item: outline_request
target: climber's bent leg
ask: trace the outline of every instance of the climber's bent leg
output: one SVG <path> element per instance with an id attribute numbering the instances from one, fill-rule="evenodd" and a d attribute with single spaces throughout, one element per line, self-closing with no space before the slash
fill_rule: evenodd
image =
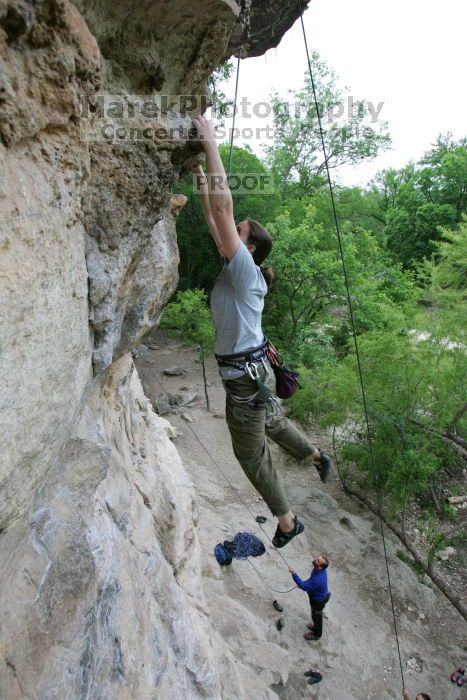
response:
<path id="1" fill-rule="evenodd" d="M 238 396 L 251 394 L 255 392 L 256 386 L 249 377 L 240 377 L 239 379 L 229 380 L 226 401 L 226 420 L 231 436 L 234 453 L 247 477 L 263 498 L 272 514 L 276 516 L 288 515 L 290 510 L 289 502 L 282 482 L 273 464 L 265 433 L 266 409 L 265 404 L 260 402 L 256 407 L 249 405 L 239 405 L 229 396 L 229 391 Z"/>

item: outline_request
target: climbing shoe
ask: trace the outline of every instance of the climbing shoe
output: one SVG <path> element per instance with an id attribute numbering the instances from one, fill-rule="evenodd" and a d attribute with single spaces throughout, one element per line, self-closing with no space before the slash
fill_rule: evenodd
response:
<path id="1" fill-rule="evenodd" d="M 279 604 L 277 600 L 274 600 L 273 603 L 273 607 L 279 612 L 283 612 L 283 607 Z"/>
<path id="2" fill-rule="evenodd" d="M 314 675 L 309 677 L 307 682 L 311 685 L 314 684 L 319 683 L 322 679 L 322 675 L 320 674 L 316 674 Z"/>
<path id="3" fill-rule="evenodd" d="M 314 464 L 317 470 L 321 480 L 324 483 L 328 483 L 331 478 L 333 471 L 333 462 L 329 455 L 325 454 L 320 448 L 320 462 Z"/>
<path id="4" fill-rule="evenodd" d="M 284 626 L 284 618 L 282 617 L 278 619 L 277 618 L 276 624 L 276 628 L 280 631 Z"/>
<path id="5" fill-rule="evenodd" d="M 318 677 L 321 679 L 323 675 L 318 672 L 311 670 L 304 672 L 304 675 L 307 677 Z"/>
<path id="6" fill-rule="evenodd" d="M 303 638 L 306 640 L 311 641 L 316 641 L 321 638 L 319 637 L 317 637 L 314 632 L 312 632 L 310 631 L 303 634 Z"/>
<path id="7" fill-rule="evenodd" d="M 278 524 L 276 532 L 272 540 L 272 544 L 277 548 L 281 548 L 288 544 L 292 539 L 304 531 L 304 526 L 302 522 L 297 519 L 297 516 L 294 517 L 294 527 L 291 532 L 283 533 Z"/>
<path id="8" fill-rule="evenodd" d="M 451 682 L 456 683 L 457 683 L 458 679 L 464 676 L 465 672 L 465 668 L 459 668 L 459 669 L 451 674 Z"/>

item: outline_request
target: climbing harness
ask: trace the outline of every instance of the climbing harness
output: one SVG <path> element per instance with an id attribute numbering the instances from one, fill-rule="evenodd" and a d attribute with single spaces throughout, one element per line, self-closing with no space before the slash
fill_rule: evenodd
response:
<path id="1" fill-rule="evenodd" d="M 266 367 L 263 362 L 267 356 L 266 349 L 269 341 L 265 339 L 262 344 L 250 350 L 228 355 L 221 355 L 215 354 L 216 359 L 219 366 L 233 367 L 240 370 L 245 371 L 247 365 L 258 364 L 262 364 Z"/>
<path id="2" fill-rule="evenodd" d="M 376 467 L 370 428 L 368 411 L 359 350 L 348 275 L 340 230 L 338 220 L 333 189 L 328 160 L 317 97 L 303 19 L 302 0 L 297 0 L 298 4 L 312 90 L 318 122 L 321 144 L 323 152 L 334 223 L 337 237 L 344 278 L 349 316 L 351 320 L 352 331 L 363 406 L 365 416 L 366 430 L 371 462 L 375 491 L 377 495 L 378 509 L 388 585 L 398 656 L 403 689 L 405 689 L 403 669 L 394 603 L 383 522 L 381 494 L 376 477 Z"/>
<path id="3" fill-rule="evenodd" d="M 258 371 L 258 367 L 263 366 L 266 375 L 270 374 L 268 349 L 270 344 L 266 338 L 261 345 L 247 351 L 229 355 L 221 355 L 215 354 L 216 359 L 219 367 L 231 367 L 239 370 L 247 374 L 255 383 L 257 387 L 257 391 L 245 397 L 236 396 L 229 386 L 228 379 L 224 380 L 224 387 L 228 395 L 232 402 L 241 405 L 247 405 L 255 408 L 261 405 L 266 405 L 268 414 L 275 415 L 282 415 L 282 409 L 275 396 L 266 386 Z"/>
<path id="4" fill-rule="evenodd" d="M 271 410 L 273 415 L 279 415 L 283 412 L 275 396 L 265 385 L 258 372 L 258 368 L 261 364 L 268 376 L 271 368 L 275 376 L 276 384 L 275 394 L 282 399 L 290 398 L 299 387 L 298 374 L 286 366 L 282 361 L 275 346 L 266 338 L 260 346 L 251 350 L 231 355 L 215 355 L 219 367 L 232 367 L 247 373 L 256 384 L 258 388 L 257 392 L 248 397 L 237 397 L 225 386 L 226 390 L 234 402 L 256 406 L 256 397 L 261 396 Z"/>

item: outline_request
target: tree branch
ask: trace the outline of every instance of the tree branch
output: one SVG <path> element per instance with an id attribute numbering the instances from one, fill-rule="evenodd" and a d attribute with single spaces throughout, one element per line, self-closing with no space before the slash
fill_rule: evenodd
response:
<path id="1" fill-rule="evenodd" d="M 417 425 L 429 433 L 435 434 L 444 441 L 451 445 L 455 449 L 459 452 L 464 459 L 467 459 L 467 449 L 463 445 L 464 441 L 456 435 L 451 435 L 447 433 L 442 433 L 434 429 L 424 425 L 420 422 L 413 418 L 410 418 L 411 422 Z"/>

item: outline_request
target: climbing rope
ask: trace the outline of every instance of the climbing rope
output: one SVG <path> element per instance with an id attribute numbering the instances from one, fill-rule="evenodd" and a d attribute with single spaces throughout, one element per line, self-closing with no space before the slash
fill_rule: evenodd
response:
<path id="1" fill-rule="evenodd" d="M 270 585 L 261 577 L 260 573 L 256 568 L 252 561 L 248 558 L 247 560 L 248 562 L 253 568 L 262 582 L 264 586 L 275 593 L 284 594 L 288 593 L 294 590 L 294 589 L 298 587 L 295 585 L 291 588 L 286 590 L 280 590 L 275 588 Z"/>
<path id="2" fill-rule="evenodd" d="M 405 689 L 403 669 L 392 588 L 382 514 L 382 504 L 381 495 L 376 476 L 376 467 L 369 423 L 369 418 L 357 337 L 356 329 L 350 292 L 350 288 L 342 241 L 336 208 L 333 187 L 330 175 L 329 166 L 317 97 L 303 19 L 302 0 L 297 0 L 298 4 L 311 84 L 318 123 L 321 143 L 323 152 L 334 222 L 339 248 L 345 285 L 347 301 L 351 322 L 354 345 L 365 419 L 367 437 L 370 454 L 374 484 L 377 497 L 380 525 L 385 561 L 391 607 L 403 689 Z"/>
<path id="3" fill-rule="evenodd" d="M 237 99 L 239 79 L 240 57 L 241 49 L 239 49 L 237 57 L 236 79 L 235 92 L 233 111 L 232 127 L 231 132 L 230 143 L 229 162 L 228 167 L 227 182 L 230 186 L 231 169 L 232 165 L 233 145 L 235 125 L 235 121 L 237 108 Z"/>
<path id="4" fill-rule="evenodd" d="M 235 120 L 237 109 L 237 99 L 239 79 L 240 58 L 243 45 L 239 49 L 237 55 L 236 80 L 235 92 L 233 108 L 233 116 L 230 143 L 229 161 L 227 179 L 227 183 L 230 184 L 230 180 L 232 163 L 233 145 L 235 126 Z M 251 0 L 241 0 L 241 9 L 239 19 L 242 25 L 242 38 L 244 42 L 249 40 L 251 35 L 251 19 L 250 15 L 251 5 Z"/>

